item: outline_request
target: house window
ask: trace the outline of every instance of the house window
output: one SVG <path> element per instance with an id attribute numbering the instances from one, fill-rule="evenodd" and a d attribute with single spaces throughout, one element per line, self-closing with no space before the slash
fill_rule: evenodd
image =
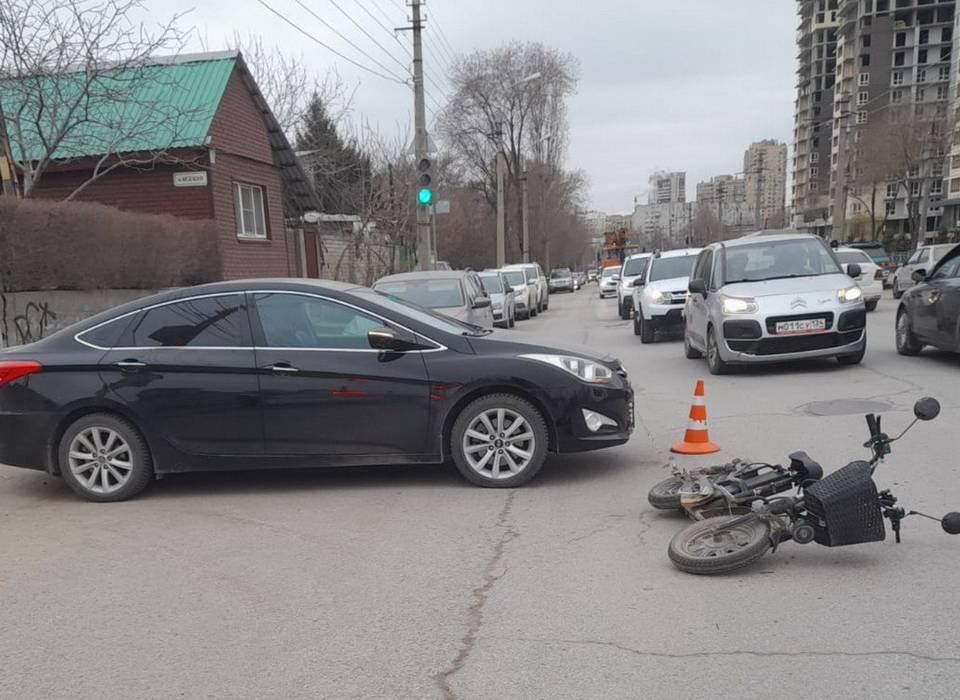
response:
<path id="1" fill-rule="evenodd" d="M 861 206 L 859 202 L 853 202 L 851 208 L 852 213 L 855 214 L 859 214 L 861 210 Z"/>
<path id="2" fill-rule="evenodd" d="M 870 54 L 862 54 L 860 57 L 860 66 L 866 67 L 870 65 Z"/>
<path id="3" fill-rule="evenodd" d="M 919 177 L 920 171 L 920 165 L 914 165 L 909 168 L 908 177 L 915 178 Z"/>
<path id="4" fill-rule="evenodd" d="M 940 48 L 940 61 L 945 61 L 949 62 L 951 58 L 952 52 L 952 46 L 945 46 Z"/>
<path id="5" fill-rule="evenodd" d="M 916 91 L 916 102 L 923 102 L 925 99 L 925 88 L 919 86 Z"/>
<path id="6" fill-rule="evenodd" d="M 888 183 L 886 189 L 886 198 L 890 199 L 894 199 L 896 198 L 899 187 L 898 183 Z"/>
<path id="7" fill-rule="evenodd" d="M 894 55 L 894 66 L 905 66 L 905 52 L 896 52 Z"/>
<path id="8" fill-rule="evenodd" d="M 938 79 L 941 81 L 945 81 L 949 80 L 950 74 L 950 66 L 940 66 L 938 70 Z"/>
<path id="9" fill-rule="evenodd" d="M 888 201 L 885 208 L 885 212 L 887 216 L 894 216 L 896 209 L 896 201 Z"/>
<path id="10" fill-rule="evenodd" d="M 941 31 L 941 42 L 950 42 L 952 39 L 952 28 L 948 27 L 944 27 Z"/>
<path id="11" fill-rule="evenodd" d="M 891 84 L 895 86 L 903 85 L 903 71 L 892 71 L 892 80 Z"/>
<path id="12" fill-rule="evenodd" d="M 929 191 L 931 195 L 938 195 L 942 194 L 943 190 L 943 180 L 934 180 L 930 186 L 930 191 Z"/>
<path id="13" fill-rule="evenodd" d="M 919 32 L 918 44 L 927 44 L 929 41 L 929 30 L 924 29 Z"/>
<path id="14" fill-rule="evenodd" d="M 950 193 L 956 193 L 960 192 L 960 177 L 956 178 L 952 178 L 950 182 Z"/>
<path id="15" fill-rule="evenodd" d="M 861 44 L 863 48 L 869 48 L 871 45 L 871 35 L 863 35 L 861 39 Z"/>
<path id="16" fill-rule="evenodd" d="M 906 44 L 906 32 L 898 32 L 895 36 L 895 47 L 904 47 Z"/>
<path id="17" fill-rule="evenodd" d="M 809 173 L 811 178 L 812 177 L 818 177 L 819 175 L 819 170 L 818 166 L 812 166 Z"/>
<path id="18" fill-rule="evenodd" d="M 924 69 L 918 69 L 917 73 L 917 77 L 916 81 L 919 82 L 925 82 L 926 80 L 926 70 Z"/>
<path id="19" fill-rule="evenodd" d="M 937 86 L 937 100 L 940 101 L 946 100 L 948 97 L 948 87 L 944 85 Z"/>
<path id="20" fill-rule="evenodd" d="M 810 162 L 815 163 L 819 161 L 819 152 L 815 151 L 810 154 Z"/>
<path id="21" fill-rule="evenodd" d="M 857 98 L 857 105 L 862 106 L 867 104 L 869 100 L 869 93 L 865 92 L 859 92 Z"/>
<path id="22" fill-rule="evenodd" d="M 898 89 L 899 90 L 892 90 L 890 96 L 890 103 L 898 103 L 902 102 L 903 96 L 903 91 Z"/>
<path id="23" fill-rule="evenodd" d="M 919 49 L 917 55 L 917 60 L 918 64 L 926 64 L 928 61 L 928 49 Z"/>
<path id="24" fill-rule="evenodd" d="M 814 191 L 818 189 L 818 182 L 814 181 L 809 183 L 809 189 L 810 191 Z"/>
<path id="25" fill-rule="evenodd" d="M 869 85 L 870 81 L 870 74 L 867 72 L 861 72 L 858 77 L 858 85 L 863 86 Z"/>
<path id="26" fill-rule="evenodd" d="M 911 197 L 919 197 L 921 192 L 921 183 L 918 181 L 916 181 L 911 183 L 910 189 Z"/>
<path id="27" fill-rule="evenodd" d="M 856 113 L 856 124 L 861 125 L 867 123 L 867 112 L 862 110 Z"/>
<path id="28" fill-rule="evenodd" d="M 267 235 L 263 191 L 261 186 L 235 182 L 234 186 L 237 226 L 237 236 L 243 238 L 266 239 Z"/>
<path id="29" fill-rule="evenodd" d="M 941 178 L 943 175 L 943 171 L 944 165 L 942 161 L 937 161 L 932 164 L 931 169 L 931 176 L 935 178 Z"/>

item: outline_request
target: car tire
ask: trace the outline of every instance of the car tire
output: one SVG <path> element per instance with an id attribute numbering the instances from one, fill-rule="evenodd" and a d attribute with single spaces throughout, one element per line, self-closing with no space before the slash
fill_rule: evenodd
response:
<path id="1" fill-rule="evenodd" d="M 730 365 L 724 361 L 720 355 L 719 348 L 714 329 L 711 325 L 707 331 L 707 362 L 710 373 L 715 376 L 728 374 L 730 371 Z"/>
<path id="2" fill-rule="evenodd" d="M 639 335 L 642 344 L 651 344 L 655 342 L 656 334 L 655 328 L 652 323 L 643 318 L 641 313 L 640 324 L 640 331 Z"/>
<path id="3" fill-rule="evenodd" d="M 895 278 L 892 287 L 892 294 L 893 298 L 898 300 L 902 297 L 904 292 L 899 287 L 898 280 Z"/>
<path id="4" fill-rule="evenodd" d="M 481 397 L 468 404 L 459 414 L 453 426 L 449 447 L 458 471 L 466 480 L 475 485 L 493 488 L 508 488 L 522 485 L 530 481 L 542 467 L 546 457 L 548 445 L 548 432 L 546 423 L 540 411 L 529 402 L 513 394 L 500 393 Z M 516 428 L 521 436 L 530 435 L 518 444 L 511 444 L 508 438 L 518 419 L 523 422 Z M 473 433 L 490 434 L 487 423 L 494 428 L 495 437 L 491 437 L 486 450 L 480 449 L 488 442 L 474 437 Z M 527 460 L 516 470 L 518 459 Z M 511 474 L 503 476 L 504 465 Z"/>
<path id="5" fill-rule="evenodd" d="M 704 356 L 700 351 L 693 347 L 690 343 L 688 334 L 684 331 L 684 354 L 687 359 L 700 359 Z"/>
<path id="6" fill-rule="evenodd" d="M 626 300 L 624 300 L 619 304 L 619 308 L 620 318 L 623 320 L 629 320 L 631 307 L 627 305 Z"/>
<path id="7" fill-rule="evenodd" d="M 145 439 L 132 423 L 116 415 L 107 413 L 94 413 L 79 418 L 64 431 L 58 446 L 58 464 L 62 478 L 75 493 L 91 502 L 111 502 L 127 500 L 140 493 L 148 486 L 154 475 L 152 457 Z"/>
<path id="8" fill-rule="evenodd" d="M 515 326 L 516 320 L 516 316 L 515 312 L 511 312 L 508 323 L 508 328 L 514 328 Z"/>
<path id="9" fill-rule="evenodd" d="M 641 318 L 640 314 L 634 310 L 633 317 L 633 331 L 635 336 L 640 336 L 642 331 Z"/>
<path id="10" fill-rule="evenodd" d="M 898 354 L 906 356 L 914 356 L 919 354 L 923 348 L 923 343 L 920 342 L 913 333 L 908 311 L 904 308 L 901 308 L 898 313 L 895 327 L 896 341 L 896 347 Z"/>
<path id="11" fill-rule="evenodd" d="M 873 300 L 865 303 L 865 307 L 867 312 L 871 312 L 875 311 L 878 305 L 878 300 Z"/>

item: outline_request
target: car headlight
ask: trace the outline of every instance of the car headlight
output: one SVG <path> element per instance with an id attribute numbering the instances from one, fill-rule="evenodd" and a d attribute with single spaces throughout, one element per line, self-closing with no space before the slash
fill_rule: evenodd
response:
<path id="1" fill-rule="evenodd" d="M 862 291 L 859 286 L 850 287 L 838 290 L 837 294 L 838 298 L 841 303 L 853 303 L 859 301 L 862 297 Z"/>
<path id="2" fill-rule="evenodd" d="M 648 295 L 651 303 L 658 305 L 669 305 L 672 301 L 672 295 L 668 292 L 651 291 Z"/>
<path id="3" fill-rule="evenodd" d="M 600 384 L 609 383 L 613 376 L 612 370 L 601 364 L 578 357 L 572 356 L 545 354 L 524 354 L 519 357 L 549 364 L 567 372 L 588 383 Z"/>
<path id="4" fill-rule="evenodd" d="M 498 310 L 503 308 L 504 304 L 502 301 L 492 302 L 492 308 L 497 309 L 499 309 Z"/>
<path id="5" fill-rule="evenodd" d="M 724 314 L 749 314 L 756 313 L 759 307 L 755 299 L 751 298 L 724 296 L 721 297 L 722 301 L 722 309 Z"/>

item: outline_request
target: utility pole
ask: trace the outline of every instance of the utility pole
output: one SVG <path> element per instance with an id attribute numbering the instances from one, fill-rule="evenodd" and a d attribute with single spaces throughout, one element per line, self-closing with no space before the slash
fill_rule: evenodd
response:
<path id="1" fill-rule="evenodd" d="M 522 259 L 524 263 L 530 263 L 529 236 L 529 214 L 528 191 L 528 173 L 526 165 L 526 159 L 521 156 L 522 160 L 522 175 L 521 184 L 522 206 L 522 237 L 523 255 Z"/>
<path id="2" fill-rule="evenodd" d="M 496 251 L 496 262 L 498 269 L 506 265 L 505 254 L 505 195 L 504 191 L 505 167 L 505 160 L 502 147 L 496 152 L 497 205 L 497 228 Z"/>
<path id="3" fill-rule="evenodd" d="M 421 13 L 422 0 L 409 0 L 412 13 L 413 54 L 413 71 L 415 138 L 414 143 L 415 157 L 418 163 L 427 157 L 428 143 L 426 123 L 422 39 L 423 21 Z M 419 270 L 427 270 L 432 267 L 431 262 L 430 240 L 431 226 L 430 213 L 426 207 L 418 204 L 417 209 L 417 260 Z"/>

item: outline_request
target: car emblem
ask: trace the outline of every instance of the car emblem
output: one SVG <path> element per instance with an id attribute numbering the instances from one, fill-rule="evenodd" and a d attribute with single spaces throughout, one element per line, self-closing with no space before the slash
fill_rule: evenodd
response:
<path id="1" fill-rule="evenodd" d="M 807 303 L 803 298 L 799 296 L 792 300 L 790 305 L 792 309 L 803 308 L 807 308 Z"/>

